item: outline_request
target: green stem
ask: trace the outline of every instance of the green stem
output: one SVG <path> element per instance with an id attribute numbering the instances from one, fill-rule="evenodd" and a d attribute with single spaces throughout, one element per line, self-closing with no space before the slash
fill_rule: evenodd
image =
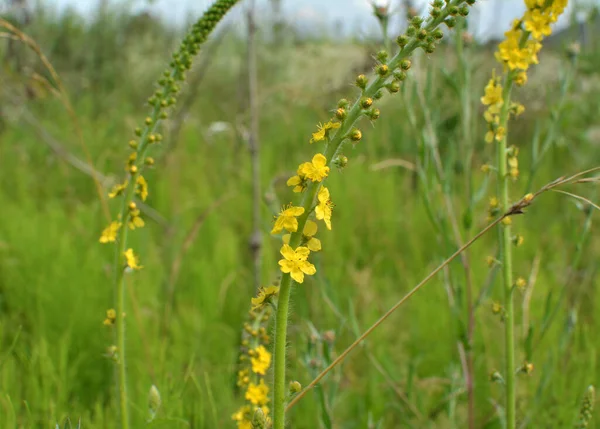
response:
<path id="1" fill-rule="evenodd" d="M 284 428 L 285 414 L 285 399 L 286 391 L 285 364 L 286 366 L 285 358 L 286 340 L 289 305 L 289 301 L 291 293 L 291 279 L 289 274 L 284 274 L 280 287 L 276 317 L 274 355 L 275 355 L 274 368 L 274 392 L 273 396 L 274 406 L 273 416 L 274 420 L 274 429 L 280 429 Z"/>
<path id="2" fill-rule="evenodd" d="M 505 376 L 506 384 L 506 411 L 507 429 L 516 429 L 516 390 L 515 385 L 516 381 L 515 356 L 514 320 L 512 252 L 511 241 L 511 227 L 508 223 L 499 228 L 499 243 L 503 272 L 504 287 L 505 327 L 505 348 L 506 370 Z M 499 197 L 502 212 L 506 212 L 510 206 L 507 164 L 507 142 L 506 133 L 497 146 L 497 161 Z M 510 98 L 512 86 L 512 77 L 510 73 L 506 76 L 503 94 L 503 104 L 500 119 L 500 126 L 506 129 L 509 115 Z"/>

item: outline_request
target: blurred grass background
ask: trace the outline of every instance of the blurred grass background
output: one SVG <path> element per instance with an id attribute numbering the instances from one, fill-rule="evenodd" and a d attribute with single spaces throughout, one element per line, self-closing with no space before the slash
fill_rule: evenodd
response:
<path id="1" fill-rule="evenodd" d="M 248 120 L 244 37 L 225 24 L 204 49 L 174 112 L 161 131 L 165 137 L 155 168 L 147 175 L 151 192 L 147 202 L 158 213 L 147 228 L 132 237 L 145 269 L 130 278 L 128 324 L 130 386 L 135 427 L 140 427 L 146 416 L 147 393 L 152 383 L 160 389 L 164 405 L 152 427 L 177 428 L 233 427 L 230 416 L 242 401 L 235 389 L 236 363 L 241 329 L 253 294 L 251 256 L 248 244 L 251 233 L 251 177 L 245 130 Z M 0 40 L 0 319 L 0 426 L 4 428 L 44 428 L 69 416 L 82 419 L 84 428 L 115 428 L 113 365 L 105 355 L 114 338 L 102 322 L 106 309 L 113 307 L 112 272 L 113 248 L 97 243 L 106 222 L 92 178 L 70 165 L 53 147 L 85 161 L 69 115 L 36 74 L 49 78 L 36 56 L 16 41 Z M 312 378 L 304 360 L 313 327 L 319 331 L 335 331 L 335 351 L 342 349 L 446 257 L 423 203 L 421 185 L 408 168 L 377 168 L 380 162 L 399 159 L 415 164 L 420 136 L 407 118 L 413 113 L 422 127 L 424 112 L 411 89 L 402 96 L 385 97 L 379 105 L 383 115 L 374 128 L 364 124 L 362 141 L 348 152 L 349 167 L 332 175 L 329 184 L 335 204 L 333 231 L 322 234 L 324 251 L 316 257 L 318 274 L 295 289 L 289 351 L 290 377 L 306 385 Z M 519 409 L 531 428 L 571 428 L 585 387 L 598 382 L 598 266 L 600 250 L 592 225 L 577 265 L 572 262 L 589 210 L 557 194 L 545 194 L 515 225 L 526 241 L 516 255 L 516 272 L 528 278 L 536 260 L 539 268 L 527 316 L 535 327 L 558 302 L 557 318 L 534 351 L 535 372 L 519 379 Z M 72 13 L 58 15 L 36 7 L 27 26 L 18 26 L 36 40 L 59 73 L 71 97 L 90 157 L 107 186 L 121 178 L 129 137 L 146 114 L 144 104 L 181 33 L 147 14 L 130 15 L 116 7 L 103 10 L 88 21 Z M 364 344 L 323 387 L 338 387 L 331 409 L 335 427 L 465 428 L 465 396 L 456 344 L 462 324 L 449 305 L 442 275 L 415 296 Z M 305 37 L 287 27 L 275 42 L 263 28 L 259 48 L 260 130 L 264 226 L 263 284 L 277 281 L 278 240 L 268 235 L 273 214 L 292 198 L 284 182 L 297 164 L 314 153 L 307 141 L 318 122 L 327 119 L 338 98 L 356 95 L 350 84 L 358 72 L 369 71 L 380 41 Z M 523 195 L 530 175 L 534 190 L 559 176 L 597 166 L 600 159 L 600 45 L 592 39 L 583 48 L 559 119 L 549 113 L 559 101 L 559 76 L 570 66 L 564 50 L 579 34 L 569 30 L 552 39 L 518 98 L 528 107 L 512 125 L 510 140 L 521 148 L 522 177 L 513 187 L 513 198 Z M 488 374 L 503 367 L 501 320 L 491 312 L 491 302 L 501 296 L 484 258 L 495 253 L 493 236 L 476 243 L 471 253 L 476 295 L 481 295 L 473 343 L 477 421 L 480 428 L 502 428 L 495 409 L 502 404 L 502 385 L 490 383 Z M 443 156 L 459 143 L 462 109 L 455 92 L 457 62 L 455 47 L 450 43 L 430 57 L 420 57 L 408 80 L 425 85 L 433 103 L 427 106 Z M 476 184 L 485 180 L 478 167 L 489 159 L 478 101 L 493 66 L 492 46 L 472 44 L 466 46 L 474 73 L 470 97 L 476 118 L 474 167 Z M 553 119 L 558 129 L 551 150 L 534 176 L 528 169 L 535 132 L 543 136 Z M 319 428 L 319 406 L 312 393 L 290 413 L 293 428 Z M 486 224 L 487 196 L 474 209 L 474 232 Z M 516 307 L 521 346 L 528 332 Z M 457 188 L 455 205 L 460 216 L 463 189 Z M 460 176 L 462 170 L 448 163 L 448 174 Z M 181 247 L 196 227 L 191 244 L 184 253 Z M 581 192 L 593 199 L 596 194 L 590 186 Z M 558 298 L 568 283 L 564 300 Z"/>

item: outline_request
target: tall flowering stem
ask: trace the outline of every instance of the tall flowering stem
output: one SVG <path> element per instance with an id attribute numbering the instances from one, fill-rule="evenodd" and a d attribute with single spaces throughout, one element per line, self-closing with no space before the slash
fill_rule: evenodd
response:
<path id="1" fill-rule="evenodd" d="M 511 116 L 517 116 L 523 112 L 524 108 L 521 104 L 511 102 L 511 96 L 514 85 L 524 85 L 527 81 L 527 71 L 530 66 L 538 63 L 537 55 L 542 46 L 541 41 L 552 32 L 550 26 L 566 8 L 567 0 L 525 0 L 527 10 L 522 18 L 514 21 L 510 30 L 505 33 L 506 38 L 499 46 L 495 57 L 503 67 L 504 79 L 493 75 L 485 89 L 485 94 L 480 101 L 488 107 L 484 115 L 489 127 L 485 138 L 487 142 L 496 144 L 497 172 L 497 186 L 498 198 L 492 198 L 491 209 L 504 212 L 511 207 L 509 188 L 510 182 L 517 179 L 519 175 L 518 162 L 518 147 L 507 147 L 507 136 L 508 122 Z M 513 268 L 512 247 L 515 243 L 512 233 L 511 217 L 505 217 L 499 230 L 500 261 L 502 265 L 504 302 L 505 349 L 506 425 L 507 429 L 516 429 L 516 379 L 517 371 L 515 363 L 514 300 L 513 293 L 515 288 L 524 287 L 525 281 L 521 278 L 513 282 Z M 525 363 L 523 367 L 527 369 L 533 368 L 532 363 Z"/>
<path id="2" fill-rule="evenodd" d="M 345 143 L 351 142 L 355 144 L 362 139 L 362 132 L 353 125 L 364 116 L 373 121 L 378 119 L 380 111 L 372 104 L 383 96 L 383 88 L 392 94 L 397 93 L 411 65 L 408 59 L 416 49 L 421 48 L 428 54 L 434 53 L 437 43 L 443 38 L 443 32 L 438 28 L 443 22 L 450 28 L 455 26 L 457 15 L 466 16 L 474 0 L 433 0 L 429 18 L 413 17 L 406 33 L 396 38 L 400 51 L 390 59 L 386 51 L 378 52 L 374 78 L 369 79 L 364 74 L 357 77 L 356 84 L 361 91 L 359 96 L 351 106 L 346 100 L 340 100 L 335 111 L 335 117 L 320 126 L 311 139 L 311 143 L 326 142 L 325 151 L 314 156 L 311 162 L 305 162 L 299 166 L 297 175 L 289 179 L 288 184 L 294 187 L 294 192 L 304 192 L 301 206 L 284 208 L 278 217 L 272 232 L 278 233 L 285 229 L 291 233 L 281 251 L 284 258 L 279 262 L 283 273 L 280 286 L 275 325 L 273 415 L 273 429 L 283 429 L 285 424 L 286 380 L 286 347 L 289 304 L 293 282 L 302 283 L 305 275 L 312 275 L 317 270 L 308 262 L 309 252 L 320 250 L 320 242 L 316 248 L 313 235 L 316 231 L 308 217 L 314 213 L 316 220 L 323 220 L 327 229 L 331 229 L 332 205 L 328 189 L 322 184 L 332 167 L 344 168 L 348 161 L 341 151 Z"/>
<path id="3" fill-rule="evenodd" d="M 130 425 L 127 389 L 126 344 L 126 327 L 124 316 L 126 308 L 125 297 L 125 272 L 142 269 L 134 250 L 128 247 L 128 230 L 143 227 L 144 222 L 134 200 L 136 194 L 142 201 L 148 197 L 148 185 L 142 174 L 143 170 L 154 165 L 154 160 L 146 155 L 152 145 L 160 143 L 162 136 L 156 132 L 159 122 L 168 116 L 167 110 L 176 103 L 176 97 L 181 89 L 180 85 L 185 79 L 185 72 L 191 68 L 192 60 L 217 24 L 239 0 L 217 0 L 192 27 L 173 56 L 169 66 L 158 82 L 158 88 L 148 101 L 153 110 L 145 120 L 145 127 L 135 129 L 136 139 L 130 140 L 129 145 L 132 150 L 126 163 L 127 178 L 124 183 L 115 186 L 108 196 L 112 198 L 122 196 L 121 210 L 117 221 L 112 222 L 103 232 L 100 239 L 101 243 L 118 242 L 115 258 L 116 312 L 116 348 L 114 354 L 118 367 L 118 380 L 121 423 L 121 429 L 128 429 Z"/>

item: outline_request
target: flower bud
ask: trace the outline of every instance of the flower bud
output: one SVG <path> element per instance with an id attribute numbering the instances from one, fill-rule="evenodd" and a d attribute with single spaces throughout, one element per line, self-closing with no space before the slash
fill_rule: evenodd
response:
<path id="1" fill-rule="evenodd" d="M 395 71 L 393 75 L 394 79 L 398 81 L 403 81 L 405 80 L 407 76 L 405 72 L 403 71 Z"/>
<path id="2" fill-rule="evenodd" d="M 389 73 L 389 68 L 386 64 L 382 64 L 376 67 L 376 72 L 379 76 L 384 77 L 388 75 Z"/>
<path id="3" fill-rule="evenodd" d="M 346 109 L 349 105 L 349 101 L 347 99 L 343 98 L 339 100 L 337 104 L 337 107 Z"/>
<path id="4" fill-rule="evenodd" d="M 498 371 L 495 371 L 490 374 L 490 381 L 493 382 L 497 383 L 504 384 L 504 380 L 502 376 Z"/>
<path id="5" fill-rule="evenodd" d="M 451 17 L 446 18 L 445 23 L 448 28 L 454 28 L 456 25 L 456 20 L 454 17 L 450 16 Z"/>
<path id="6" fill-rule="evenodd" d="M 401 35 L 397 37 L 396 42 L 400 48 L 404 48 L 408 43 L 409 38 L 405 35 Z"/>
<path id="7" fill-rule="evenodd" d="M 386 85 L 387 90 L 391 93 L 396 93 L 400 90 L 400 86 L 398 82 L 394 81 Z"/>
<path id="8" fill-rule="evenodd" d="M 464 17 L 468 16 L 469 12 L 469 7 L 466 5 L 462 5 L 459 9 L 459 14 Z"/>
<path id="9" fill-rule="evenodd" d="M 334 158 L 333 163 L 334 165 L 340 169 L 341 169 L 347 166 L 348 162 L 348 158 L 346 156 L 342 155 L 338 155 Z"/>
<path id="10" fill-rule="evenodd" d="M 342 121 L 347 118 L 347 110 L 344 108 L 340 107 L 336 110 L 335 114 L 336 118 Z"/>
<path id="11" fill-rule="evenodd" d="M 432 54 L 435 50 L 435 45 L 433 44 L 428 44 L 423 47 L 424 51 L 428 54 Z"/>
<path id="12" fill-rule="evenodd" d="M 364 90 L 365 89 L 368 82 L 368 78 L 363 74 L 360 74 L 356 79 L 356 85 L 360 88 Z"/>
<path id="13" fill-rule="evenodd" d="M 424 29 L 422 29 L 418 31 L 417 35 L 417 39 L 422 41 L 425 40 L 428 34 L 426 30 Z"/>
<path id="14" fill-rule="evenodd" d="M 383 96 L 383 92 L 380 90 L 378 90 L 373 96 L 374 99 L 377 100 L 381 99 Z"/>
<path id="15" fill-rule="evenodd" d="M 364 109 L 366 109 L 372 106 L 373 102 L 372 98 L 366 97 L 362 97 L 360 100 L 360 106 Z"/>
<path id="16" fill-rule="evenodd" d="M 372 120 L 377 120 L 380 116 L 380 110 L 376 108 L 372 108 L 368 110 L 364 113 Z"/>
<path id="17" fill-rule="evenodd" d="M 149 126 L 150 125 L 154 122 L 153 121 L 151 117 L 146 117 L 145 120 L 145 124 Z"/>
<path id="18" fill-rule="evenodd" d="M 302 389 L 300 382 L 296 381 L 291 381 L 289 385 L 289 390 L 292 395 L 297 393 L 301 391 Z"/>
<path id="19" fill-rule="evenodd" d="M 410 21 L 411 26 L 417 29 L 419 29 L 421 26 L 423 22 L 423 18 L 417 15 L 417 16 L 412 17 L 411 22 Z"/>
<path id="20" fill-rule="evenodd" d="M 386 62 L 388 58 L 389 55 L 388 55 L 387 51 L 383 50 L 380 50 L 376 55 L 377 60 L 382 63 Z"/>
<path id="21" fill-rule="evenodd" d="M 442 31 L 438 28 L 437 28 L 433 31 L 432 35 L 435 40 L 440 40 L 442 39 L 444 35 Z M 466 34 L 465 32 L 464 34 Z"/>
<path id="22" fill-rule="evenodd" d="M 362 134 L 360 130 L 356 128 L 353 128 L 351 131 L 349 136 L 352 141 L 357 142 L 361 140 L 362 136 Z"/>
<path id="23" fill-rule="evenodd" d="M 135 135 L 139 137 L 140 136 L 142 135 L 142 131 L 141 128 L 137 127 L 134 131 Z"/>
<path id="24" fill-rule="evenodd" d="M 432 7 L 430 11 L 430 15 L 434 18 L 436 18 L 440 16 L 442 12 L 440 8 L 436 7 Z"/>
<path id="25" fill-rule="evenodd" d="M 402 70 L 406 71 L 410 69 L 412 64 L 410 60 L 406 59 L 401 62 L 400 66 Z"/>
<path id="26" fill-rule="evenodd" d="M 160 393 L 156 386 L 152 385 L 149 391 L 148 398 L 148 408 L 150 417 L 149 421 L 153 421 L 161 405 L 161 398 Z"/>
<path id="27" fill-rule="evenodd" d="M 130 148 L 135 149 L 137 149 L 138 145 L 137 141 L 135 140 L 130 140 L 128 144 Z"/>

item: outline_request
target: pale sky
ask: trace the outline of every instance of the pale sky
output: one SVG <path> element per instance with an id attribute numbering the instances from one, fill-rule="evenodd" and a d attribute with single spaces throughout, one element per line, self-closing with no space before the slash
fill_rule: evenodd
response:
<path id="1" fill-rule="evenodd" d="M 334 22 L 339 21 L 343 22 L 345 31 L 357 31 L 362 34 L 377 31 L 376 21 L 370 14 L 370 8 L 368 0 L 281 0 L 286 19 L 294 22 L 304 28 L 320 24 L 324 27 Z M 472 30 L 479 39 L 486 39 L 492 36 L 499 37 L 508 28 L 511 21 L 522 13 L 524 9 L 523 0 L 479 0 L 470 15 Z M 151 10 L 163 17 L 167 22 L 181 24 L 200 15 L 210 4 L 212 0 L 107 0 L 111 3 L 122 5 L 132 10 L 138 10 L 145 7 L 151 2 Z M 85 15 L 91 14 L 97 6 L 100 0 L 37 0 L 43 4 L 63 10 L 67 7 L 73 7 Z M 268 13 L 270 9 L 268 0 L 257 0 L 257 4 L 261 13 Z M 570 0 L 570 10 L 574 3 L 585 5 L 592 3 L 598 3 L 598 0 Z M 563 26 L 570 15 L 569 10 L 558 25 Z M 239 18 L 241 9 L 238 5 L 238 10 L 231 19 Z M 401 0 L 389 0 L 393 6 L 399 4 Z M 417 3 L 426 4 L 427 0 L 417 0 Z M 377 0 L 378 3 L 385 3 L 387 0 Z"/>

